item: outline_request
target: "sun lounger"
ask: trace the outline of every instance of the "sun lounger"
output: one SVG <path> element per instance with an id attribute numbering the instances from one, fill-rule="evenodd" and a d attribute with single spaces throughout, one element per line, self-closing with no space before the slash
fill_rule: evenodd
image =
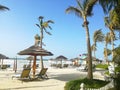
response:
<path id="1" fill-rule="evenodd" d="M 86 65 L 82 65 L 77 68 L 76 69 L 76 70 L 81 71 L 87 70 L 86 69 Z"/>
<path id="2" fill-rule="evenodd" d="M 12 80 L 14 78 L 19 78 L 17 79 L 23 80 L 27 79 L 30 80 L 31 78 L 30 77 L 30 73 L 31 69 L 30 68 L 27 68 L 23 69 L 23 70 L 21 74 L 16 74 L 12 76 Z"/>
<path id="3" fill-rule="evenodd" d="M 39 74 L 36 75 L 36 78 L 42 78 L 43 79 L 48 78 L 47 74 L 46 73 L 48 69 L 49 68 L 44 68 L 40 70 Z"/>

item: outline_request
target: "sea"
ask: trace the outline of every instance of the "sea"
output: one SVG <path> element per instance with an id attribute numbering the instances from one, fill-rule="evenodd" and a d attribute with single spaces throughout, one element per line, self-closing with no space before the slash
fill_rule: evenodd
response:
<path id="1" fill-rule="evenodd" d="M 23 69 L 24 64 L 25 65 L 29 65 L 30 61 L 31 60 L 21 59 L 4 59 L 2 60 L 4 61 L 0 60 L 0 65 L 3 65 L 1 64 L 5 65 L 9 65 L 11 67 L 9 68 L 14 68 L 16 62 L 17 64 L 17 69 L 20 70 L 18 69 Z M 52 61 L 48 59 L 43 59 L 43 61 L 44 67 L 48 68 L 52 66 L 50 65 L 57 62 L 52 62 L 54 61 L 50 62 Z M 41 66 L 40 63 L 41 63 L 39 59 L 37 61 L 36 59 L 36 64 L 40 67 Z M 63 63 L 68 64 L 72 64 L 72 62 L 70 61 L 65 61 L 64 63 L 64 61 L 61 63 L 65 64 Z M 33 59 L 31 62 L 31 67 L 33 63 Z M 59 61 L 58 63 L 60 63 Z"/>

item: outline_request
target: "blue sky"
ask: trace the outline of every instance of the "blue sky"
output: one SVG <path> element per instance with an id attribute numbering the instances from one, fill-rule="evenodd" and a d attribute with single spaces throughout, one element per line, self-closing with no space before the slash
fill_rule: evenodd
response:
<path id="1" fill-rule="evenodd" d="M 27 0 L 0 0 L 0 4 L 4 5 L 10 8 L 10 11 L 4 11 L 6 12 L 1 11 L 0 14 L 0 53 L 4 54 L 10 57 L 16 57 L 14 56 L 22 57 L 24 56 L 21 56 L 17 55 L 18 52 L 29 47 L 34 44 L 34 37 L 36 34 L 40 34 L 39 28 L 34 24 L 38 23 L 38 17 L 40 16 L 44 16 L 45 20 L 52 20 L 56 23 L 52 24 L 51 23 L 52 30 L 47 29 L 52 33 L 52 36 L 45 34 L 44 40 L 43 40 L 46 45 L 44 48 L 45 49 L 52 52 L 55 55 L 50 57 L 44 57 L 47 58 L 54 58 L 60 55 L 63 55 L 70 59 L 71 58 L 79 57 L 79 54 L 86 53 L 86 37 L 84 28 L 81 26 L 83 22 L 81 18 L 78 17 L 73 14 L 66 14 L 64 10 L 70 6 L 76 6 L 76 0 Z M 101 29 L 105 33 L 109 31 L 104 25 L 104 21 L 103 19 L 105 15 L 104 14 L 101 7 L 98 5 L 96 5 L 93 11 L 94 15 L 87 19 L 91 22 L 89 26 L 90 30 L 91 44 L 93 43 L 92 38 L 92 36 L 95 30 Z M 98 49 L 96 53 L 98 58 L 103 59 L 103 49 L 104 45 L 103 43 L 99 43 L 98 45 Z"/>

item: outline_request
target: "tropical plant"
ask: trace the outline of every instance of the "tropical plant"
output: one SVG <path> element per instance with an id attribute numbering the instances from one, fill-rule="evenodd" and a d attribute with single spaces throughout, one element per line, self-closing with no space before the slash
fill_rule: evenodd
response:
<path id="1" fill-rule="evenodd" d="M 92 11 L 95 4 L 96 4 L 97 0 L 84 0 L 83 2 L 79 0 L 77 0 L 78 7 L 77 5 L 77 7 L 71 6 L 66 9 L 66 13 L 74 13 L 79 17 L 83 19 L 83 25 L 81 25 L 85 28 L 86 32 L 86 39 L 87 45 L 88 59 L 88 73 L 87 78 L 89 79 L 93 79 L 92 66 L 92 60 L 91 49 L 90 40 L 89 29 L 88 25 L 89 23 L 87 19 L 88 16 L 92 16 L 93 15 Z"/>
<path id="2" fill-rule="evenodd" d="M 119 67 L 120 65 L 120 46 L 118 47 L 113 50 L 115 54 L 114 53 L 113 61 L 117 64 L 118 64 Z"/>
<path id="3" fill-rule="evenodd" d="M 106 33 L 108 34 L 104 35 L 105 46 L 104 51 L 104 58 L 107 64 L 108 60 L 108 51 L 112 51 L 110 50 L 108 50 L 107 46 L 109 46 L 107 45 L 111 43 L 111 40 L 110 33 Z"/>
<path id="4" fill-rule="evenodd" d="M 119 86 L 120 80 L 120 46 L 119 46 L 112 51 L 114 51 L 114 55 L 113 60 L 116 65 L 117 63 L 117 67 L 115 67 L 115 71 L 114 82 L 114 86 L 115 90 L 120 90 L 120 84 Z"/>
<path id="5" fill-rule="evenodd" d="M 9 10 L 9 8 L 5 6 L 1 5 L 0 6 L 0 11 Z"/>
<path id="6" fill-rule="evenodd" d="M 114 27 L 113 26 L 114 30 L 115 30 L 119 31 L 119 37 L 120 39 L 120 9 L 119 11 L 120 5 L 120 0 L 98 0 L 100 5 L 101 5 L 105 14 L 109 14 L 112 21 L 111 22 Z"/>
<path id="7" fill-rule="evenodd" d="M 119 32 L 119 39 L 120 37 L 120 12 L 118 10 L 114 9 L 110 11 L 109 16 L 114 29 L 114 30 Z M 120 9 L 120 6 L 119 7 Z M 119 14 L 118 15 L 118 13 L 119 13 Z"/>
<path id="8" fill-rule="evenodd" d="M 51 35 L 51 33 L 47 31 L 47 28 L 52 29 L 50 25 L 48 24 L 53 23 L 55 23 L 51 20 L 44 21 L 43 19 L 45 18 L 43 16 L 39 16 L 38 21 L 39 19 L 39 24 L 36 24 L 36 25 L 40 30 L 40 47 L 41 49 L 43 44 L 44 45 L 43 41 L 44 33 L 45 32 L 49 35 Z M 41 57 L 41 68 L 44 68 L 42 56 Z"/>
<path id="9" fill-rule="evenodd" d="M 97 49 L 95 44 L 92 44 L 91 49 L 92 53 L 93 51 L 94 57 L 96 57 L 95 52 Z"/>
<path id="10" fill-rule="evenodd" d="M 116 7 L 117 5 L 118 7 L 119 1 L 120 0 L 98 0 L 100 5 L 102 6 L 104 13 L 108 14 L 110 10 Z"/>
<path id="11" fill-rule="evenodd" d="M 107 65 L 108 64 L 109 64 L 108 60 L 108 56 L 111 55 L 111 50 L 107 48 L 104 48 L 104 57 Z"/>
<path id="12" fill-rule="evenodd" d="M 114 30 L 114 26 L 112 22 L 112 19 L 109 17 L 105 17 L 104 19 L 105 23 L 105 27 L 106 26 L 109 28 L 110 32 L 111 41 L 112 49 L 112 59 L 114 55 L 113 48 L 114 50 L 114 45 L 115 35 Z"/>
<path id="13" fill-rule="evenodd" d="M 101 42 L 104 41 L 104 36 L 101 30 L 101 29 L 97 30 L 96 30 L 93 35 L 93 39 L 94 45 L 93 43 L 94 47 L 93 49 L 94 53 L 94 57 L 96 58 L 95 52 L 97 49 L 98 48 L 95 49 L 96 46 L 97 48 L 97 42 Z"/>

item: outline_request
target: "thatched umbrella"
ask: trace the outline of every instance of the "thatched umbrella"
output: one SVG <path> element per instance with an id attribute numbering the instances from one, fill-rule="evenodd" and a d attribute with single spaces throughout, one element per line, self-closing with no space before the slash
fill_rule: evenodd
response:
<path id="1" fill-rule="evenodd" d="M 66 57 L 62 55 L 61 55 L 57 57 L 56 56 L 56 60 L 61 61 L 61 68 L 62 66 L 62 60 L 67 60 L 67 57 Z"/>
<path id="2" fill-rule="evenodd" d="M 36 57 L 39 56 L 49 56 L 54 55 L 52 53 L 42 48 L 36 44 L 24 50 L 19 52 L 18 54 L 21 55 L 30 55 L 34 56 L 33 67 L 33 78 L 35 76 L 36 62 Z"/>
<path id="3" fill-rule="evenodd" d="M 3 59 L 8 59 L 10 58 L 2 54 L 0 54 L 0 56 L 1 68 L 3 65 Z M 2 63 L 1 61 L 2 59 Z"/>
<path id="4" fill-rule="evenodd" d="M 8 59 L 10 58 L 2 54 L 0 54 L 0 59 Z"/>
<path id="5" fill-rule="evenodd" d="M 29 63 L 31 66 L 31 61 L 35 59 L 34 58 L 33 56 L 30 56 L 25 59 L 30 61 Z"/>

